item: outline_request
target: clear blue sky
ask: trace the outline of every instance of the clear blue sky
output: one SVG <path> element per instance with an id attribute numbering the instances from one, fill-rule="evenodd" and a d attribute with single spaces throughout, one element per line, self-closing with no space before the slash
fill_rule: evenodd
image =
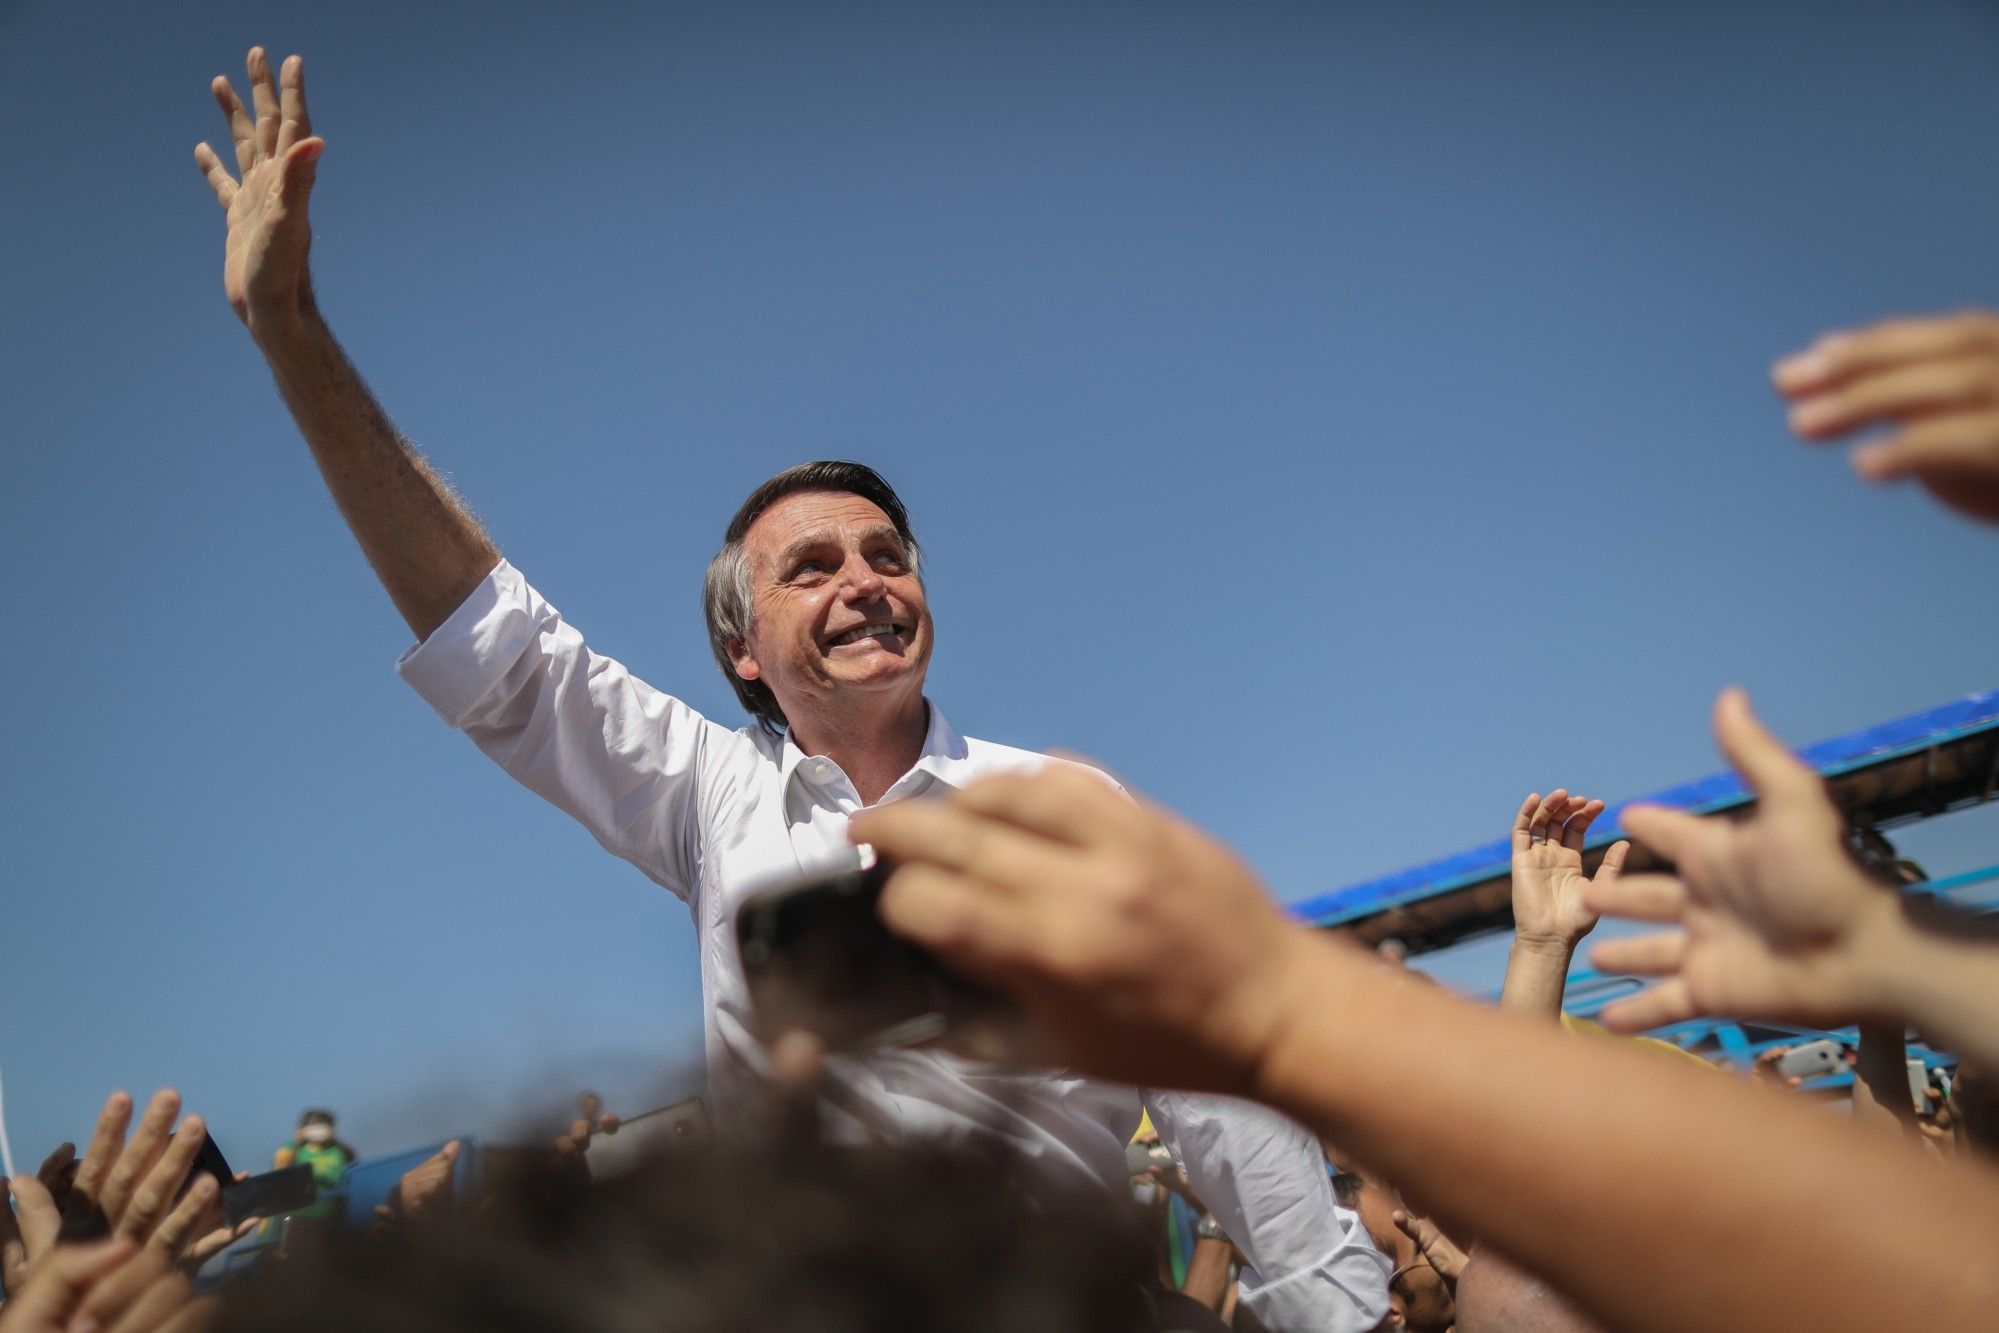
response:
<path id="1" fill-rule="evenodd" d="M 1805 742 L 1995 684 L 1995 538 L 1787 439 L 1764 368 L 1822 327 L 1994 300 L 1999 14 L 1986 5 L 1198 4 L 0 4 L 0 364 L 6 368 L 0 547 L 7 571 L 0 1056 L 17 1152 L 79 1132 L 105 1090 L 177 1082 L 239 1161 L 262 1160 L 306 1104 L 330 1103 L 365 1151 L 506 1123 L 591 1081 L 627 1110 L 655 1098 L 697 1055 L 696 959 L 685 910 L 489 766 L 392 675 L 406 633 L 357 554 L 219 287 L 222 227 L 190 152 L 223 129 L 205 88 L 254 42 L 306 53 L 315 122 L 329 142 L 314 206 L 322 305 L 398 421 L 464 489 L 516 563 L 602 648 L 719 717 L 733 712 L 698 625 L 698 577 L 732 506 L 761 477 L 811 456 L 862 457 L 902 487 L 926 541 L 941 638 L 932 695 L 971 734 L 1088 752 L 1239 845 L 1294 899 L 1494 837 L 1525 790 L 1558 783 L 1614 798 L 1713 769 L 1704 717 L 1718 687 L 1744 681 L 1782 733 Z"/>

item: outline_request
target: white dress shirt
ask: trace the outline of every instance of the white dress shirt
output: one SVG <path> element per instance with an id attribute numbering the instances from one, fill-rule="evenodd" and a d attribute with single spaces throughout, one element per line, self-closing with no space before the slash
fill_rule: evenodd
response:
<path id="1" fill-rule="evenodd" d="M 828 862 L 846 850 L 845 824 L 862 803 L 842 769 L 756 727 L 725 729 L 599 654 L 504 560 L 449 618 L 398 662 L 398 671 L 439 713 L 517 780 L 581 822 L 604 847 L 691 905 L 700 946 L 710 1098 L 723 1113 L 748 1090 L 763 1066 L 733 931 L 734 909 L 750 892 Z M 1255 1271 L 1244 1276 L 1244 1297 L 1267 1326 L 1279 1331 L 1372 1329 L 1388 1312 L 1389 1266 L 1353 1213 L 1336 1206 L 1315 1139 L 1265 1107 L 1210 1095 L 1140 1090 L 1064 1074 L 1003 1073 L 940 1053 L 900 1050 L 828 1063 L 833 1106 L 862 1129 L 885 1137 L 996 1134 L 1038 1164 L 1087 1172 L 1122 1192 L 1129 1176 L 1123 1150 L 1144 1111 Z M 1046 765 L 1045 756 L 957 735 L 933 703 L 921 757 L 883 796 L 884 802 L 963 785 L 984 774 Z"/>

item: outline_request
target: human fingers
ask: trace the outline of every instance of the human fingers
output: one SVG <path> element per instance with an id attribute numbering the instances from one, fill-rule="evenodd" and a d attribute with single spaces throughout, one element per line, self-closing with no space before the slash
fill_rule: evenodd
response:
<path id="1" fill-rule="evenodd" d="M 136 1300 L 104 1333 L 156 1333 L 172 1317 L 194 1299 L 194 1285 L 191 1279 L 170 1269 L 156 1277 L 141 1291 Z"/>
<path id="2" fill-rule="evenodd" d="M 134 1190 L 118 1224 L 119 1230 L 142 1242 L 149 1238 L 169 1212 L 206 1137 L 205 1123 L 200 1116 L 191 1115 L 184 1120 L 154 1164 Z"/>
<path id="3" fill-rule="evenodd" d="M 1728 687 L 1718 696 L 1714 711 L 1713 723 L 1718 745 L 1725 757 L 1758 795 L 1772 800 L 1808 796 L 1825 801 L 1823 787 L 1816 773 L 1809 768 L 1754 716 L 1747 693 L 1737 687 Z"/>
<path id="4" fill-rule="evenodd" d="M 250 49 L 246 61 L 246 71 L 249 78 L 255 115 L 255 141 L 259 161 L 276 157 L 280 117 L 279 100 L 267 53 L 260 45 Z"/>
<path id="5" fill-rule="evenodd" d="M 1990 354 L 1921 361 L 1871 372 L 1797 402 L 1790 412 L 1788 421 L 1795 432 L 1806 439 L 1830 439 L 1881 421 L 1896 420 L 1958 408 L 1990 407 L 1995 397 L 1995 367 Z"/>
<path id="6" fill-rule="evenodd" d="M 1548 839 L 1551 824 L 1559 827 L 1558 811 L 1566 805 L 1568 795 L 1565 789 L 1557 788 L 1541 799 L 1528 820 L 1529 845 L 1544 842 Z"/>
<path id="7" fill-rule="evenodd" d="M 131 1136 L 109 1171 L 97 1202 L 107 1219 L 115 1225 L 120 1222 L 141 1180 L 165 1151 L 171 1126 L 180 1108 L 180 1097 L 173 1089 L 160 1089 L 150 1099 Z"/>
<path id="8" fill-rule="evenodd" d="M 1598 1016 L 1606 1028 L 1622 1033 L 1640 1032 L 1697 1017 L 1700 1011 L 1692 1002 L 1691 992 L 1682 978 L 1674 977 L 1655 985 L 1640 994 L 1607 1006 Z"/>
<path id="9" fill-rule="evenodd" d="M 303 61 L 300 55 L 294 54 L 286 58 L 281 68 L 279 96 L 281 115 L 276 151 L 282 157 L 293 145 L 312 136 L 309 114 L 307 110 L 304 86 Z"/>
<path id="10" fill-rule="evenodd" d="M 134 1240 L 148 1241 L 170 1255 L 178 1256 L 197 1238 L 212 1230 L 220 1218 L 220 1186 L 211 1175 L 205 1173 L 197 1177 L 159 1223 L 149 1231 L 125 1230 Z"/>
<path id="11" fill-rule="evenodd" d="M 57 1247 L 35 1270 L 19 1294 L 10 1294 L 0 1326 L 12 1333 L 16 1331 L 65 1329 L 88 1293 L 133 1256 L 135 1248 L 128 1239 L 114 1238 L 103 1241 Z"/>
<path id="12" fill-rule="evenodd" d="M 132 1255 L 129 1261 L 114 1269 L 94 1284 L 81 1300 L 70 1326 L 72 1330 L 101 1330 L 115 1327 L 121 1316 L 134 1309 L 152 1287 L 171 1272 L 171 1259 L 157 1250 L 145 1247 Z"/>
<path id="13" fill-rule="evenodd" d="M 1089 847 L 1143 829 L 1149 816 L 1147 806 L 1116 786 L 1100 772 L 1072 764 L 1056 764 L 1033 772 L 998 774 L 973 783 L 951 799 L 953 803 L 1054 840 Z"/>
<path id="14" fill-rule="evenodd" d="M 119 1091 L 107 1097 L 78 1170 L 74 1190 L 94 1204 L 98 1202 L 104 1183 L 123 1144 L 132 1109 L 132 1100 L 129 1094 Z"/>
<path id="15" fill-rule="evenodd" d="M 1999 320 L 1985 311 L 1966 311 L 1951 315 L 1889 320 L 1864 328 L 1825 335 L 1803 351 L 1783 358 L 1773 367 L 1772 379 L 1778 389 L 1790 397 L 1814 393 L 1861 373 L 1919 360 L 1960 355 L 1974 350 L 1999 348 Z"/>
<path id="16" fill-rule="evenodd" d="M 237 164 L 237 178 L 246 177 L 256 164 L 256 143 L 255 128 L 243 103 L 226 76 L 218 75 L 212 82 L 211 91 L 228 124 Z"/>
<path id="17" fill-rule="evenodd" d="M 1619 840 L 1606 850 L 1600 862 L 1595 878 L 1597 882 L 1607 885 L 1616 881 L 1621 875 L 1632 844 L 1627 840 Z"/>
<path id="18" fill-rule="evenodd" d="M 194 155 L 196 164 L 225 214 L 234 198 L 238 188 L 236 181 L 230 176 L 209 144 L 205 141 L 196 145 Z"/>
<path id="19" fill-rule="evenodd" d="M 1632 839 L 1669 861 L 1678 862 L 1692 848 L 1713 832 L 1702 818 L 1680 810 L 1641 805 L 1626 808 L 1620 820 Z"/>
<path id="20" fill-rule="evenodd" d="M 1583 892 L 1585 905 L 1599 914 L 1628 920 L 1677 924 L 1684 916 L 1687 894 L 1684 883 L 1674 876 L 1657 874 L 1623 877 L 1614 870 L 1607 879 L 1601 872 Z M 1610 853 L 1606 853 L 1605 867 L 1611 866 Z M 1621 854 L 1616 865 L 1622 867 Z"/>
<path id="21" fill-rule="evenodd" d="M 309 200 L 316 177 L 317 164 L 324 152 L 325 140 L 315 137 L 297 143 L 284 157 L 281 169 L 281 195 L 286 205 L 294 209 L 303 208 Z"/>
<path id="22" fill-rule="evenodd" d="M 1590 952 L 1591 963 L 1600 971 L 1636 975 L 1672 975 L 1680 971 L 1687 952 L 1687 937 L 1685 931 L 1669 931 L 1600 941 Z"/>
<path id="23" fill-rule="evenodd" d="M 250 1234 L 266 1219 L 260 1216 L 250 1216 L 231 1226 L 226 1221 L 205 1232 L 200 1233 L 183 1247 L 180 1257 L 180 1266 L 185 1270 L 194 1271 L 219 1252 Z"/>
<path id="24" fill-rule="evenodd" d="M 212 1295 L 192 1299 L 157 1329 L 157 1333 L 205 1333 L 219 1322 L 222 1311 L 221 1299 Z"/>
<path id="25" fill-rule="evenodd" d="M 1540 794 L 1536 792 L 1528 795 L 1522 802 L 1514 818 L 1511 829 L 1512 850 L 1517 854 L 1525 852 L 1530 845 L 1530 827 L 1533 816 L 1541 801 Z"/>
<path id="26" fill-rule="evenodd" d="M 927 864 L 905 864 L 897 868 L 885 886 L 879 904 L 880 917 L 892 932 L 930 950 L 943 960 L 980 980 L 1014 980 L 1031 941 L 1020 906 L 1011 896 L 970 875 Z"/>
<path id="27" fill-rule="evenodd" d="M 1037 893 L 1061 878 L 1066 860 L 1077 855 L 1074 849 L 957 801 L 909 800 L 882 807 L 853 822 L 855 836 L 864 838 L 895 865 L 926 864 L 974 877 L 998 889 L 1022 893 Z"/>
<path id="28" fill-rule="evenodd" d="M 621 1118 L 614 1113 L 605 1112 L 598 1117 L 597 1128 L 599 1133 L 608 1134 L 613 1134 L 617 1133 L 622 1123 Z"/>
<path id="29" fill-rule="evenodd" d="M 32 1263 L 55 1244 L 62 1226 L 60 1210 L 48 1186 L 38 1177 L 16 1177 L 10 1182 L 14 1203 L 11 1219 L 17 1226 L 24 1259 Z"/>
<path id="30" fill-rule="evenodd" d="M 1993 518 L 1991 493 L 1999 487 L 1999 410 L 1947 414 L 1914 423 L 1891 438 L 1855 450 L 1851 461 L 1857 473 L 1870 482 L 1887 483 L 1914 476 L 1932 484 L 1941 497 L 1983 518 Z M 1961 504 L 1937 483 L 1983 491 L 1984 505 Z"/>
<path id="31" fill-rule="evenodd" d="M 1571 850 L 1579 851 L 1583 848 L 1589 827 L 1607 806 L 1600 799 L 1591 799 L 1584 802 L 1570 814 L 1563 827 L 1563 845 Z"/>

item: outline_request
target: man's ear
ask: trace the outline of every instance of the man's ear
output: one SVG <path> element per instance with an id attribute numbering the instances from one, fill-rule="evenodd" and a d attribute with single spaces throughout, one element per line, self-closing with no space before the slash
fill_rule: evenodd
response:
<path id="1" fill-rule="evenodd" d="M 750 681 L 760 679 L 761 668 L 750 648 L 747 639 L 740 638 L 731 641 L 728 647 L 729 656 L 736 674 L 741 680 Z"/>

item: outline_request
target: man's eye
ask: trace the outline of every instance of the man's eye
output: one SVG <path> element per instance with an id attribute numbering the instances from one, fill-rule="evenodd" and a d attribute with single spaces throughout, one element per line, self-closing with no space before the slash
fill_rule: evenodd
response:
<path id="1" fill-rule="evenodd" d="M 885 552 L 876 556 L 873 562 L 877 569 L 895 571 L 899 571 L 905 568 L 905 560 L 899 553 L 891 552 Z"/>
<path id="2" fill-rule="evenodd" d="M 792 577 L 796 578 L 810 574 L 821 574 L 826 573 L 824 563 L 816 559 L 808 559 L 799 562 L 793 569 Z"/>

